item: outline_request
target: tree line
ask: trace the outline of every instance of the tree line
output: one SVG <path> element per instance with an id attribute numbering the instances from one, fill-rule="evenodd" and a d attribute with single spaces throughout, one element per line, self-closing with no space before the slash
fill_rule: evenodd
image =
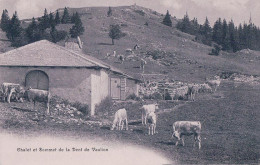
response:
<path id="1" fill-rule="evenodd" d="M 72 38 L 76 38 L 78 36 L 82 35 L 84 31 L 83 25 L 79 15 L 76 11 L 71 17 L 66 6 L 61 17 L 60 14 L 57 10 L 55 16 L 50 11 L 49 15 L 46 8 L 44 11 L 44 15 L 35 20 L 34 16 L 29 24 L 26 28 L 22 28 L 17 12 L 13 14 L 12 18 L 10 18 L 6 9 L 3 12 L 1 17 L 0 28 L 5 32 L 7 37 L 11 42 L 13 47 L 18 47 L 37 41 L 44 39 L 48 40 L 55 43 L 59 41 L 63 40 L 68 36 L 68 32 L 61 30 L 57 30 L 56 27 L 59 24 L 66 24 L 70 23 L 74 24 L 70 29 L 69 33 Z"/>
<path id="2" fill-rule="evenodd" d="M 220 18 L 215 22 L 213 27 L 211 27 L 206 16 L 206 19 L 203 25 L 200 25 L 197 20 L 197 18 L 190 20 L 188 14 L 186 13 L 181 21 L 177 22 L 177 28 L 183 32 L 196 36 L 195 40 L 204 43 L 202 44 L 210 45 L 215 44 L 215 48 L 230 52 L 236 52 L 240 50 L 245 49 L 260 50 L 260 28 L 253 24 L 250 17 L 249 24 L 245 23 L 243 25 L 239 23 L 239 27 L 235 26 L 233 20 L 230 20 L 228 23 L 224 18 L 223 20 Z"/>

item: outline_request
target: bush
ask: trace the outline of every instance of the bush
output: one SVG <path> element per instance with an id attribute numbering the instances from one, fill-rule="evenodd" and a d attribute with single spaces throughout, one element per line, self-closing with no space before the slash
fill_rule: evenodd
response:
<path id="1" fill-rule="evenodd" d="M 89 108 L 87 104 L 84 104 L 77 101 L 75 102 L 71 102 L 67 99 L 64 99 L 58 96 L 52 96 L 50 101 L 50 105 L 55 107 L 58 104 L 64 104 L 65 106 L 69 105 L 76 108 L 77 110 L 81 112 L 85 115 L 88 115 L 89 113 Z"/>
<path id="2" fill-rule="evenodd" d="M 170 92 L 166 92 L 165 95 L 165 100 L 172 100 L 172 98 L 169 93 Z"/>
<path id="3" fill-rule="evenodd" d="M 154 93 L 149 95 L 145 95 L 144 94 L 143 99 L 148 100 L 163 100 L 163 96 L 158 92 L 156 92 Z"/>
<path id="4" fill-rule="evenodd" d="M 141 15 L 142 16 L 146 15 L 145 14 L 145 12 L 141 10 L 137 10 L 133 11 Z"/>
<path id="5" fill-rule="evenodd" d="M 140 101 L 142 99 L 134 94 L 132 94 L 130 95 L 125 99 L 127 100 L 131 100 Z"/>
<path id="6" fill-rule="evenodd" d="M 152 56 L 152 57 L 154 60 L 161 59 L 163 58 L 165 54 L 164 53 L 164 52 L 158 50 L 155 50 L 151 51 L 147 51 L 147 55 Z"/>
<path id="7" fill-rule="evenodd" d="M 110 97 L 106 97 L 106 98 L 102 100 L 100 104 L 96 105 L 96 112 L 98 116 L 105 114 L 106 115 L 111 111 L 114 104 L 112 98 Z"/>
<path id="8" fill-rule="evenodd" d="M 72 103 L 71 106 L 75 107 L 78 111 L 82 112 L 84 115 L 88 115 L 89 113 L 89 108 L 87 104 L 84 104 L 77 101 L 77 102 Z"/>
<path id="9" fill-rule="evenodd" d="M 214 45 L 214 47 L 209 54 L 209 55 L 213 55 L 218 56 L 220 52 L 221 48 L 219 45 Z"/>

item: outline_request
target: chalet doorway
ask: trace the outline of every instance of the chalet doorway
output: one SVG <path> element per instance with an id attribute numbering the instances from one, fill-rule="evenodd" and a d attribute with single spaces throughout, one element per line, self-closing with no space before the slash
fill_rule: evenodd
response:
<path id="1" fill-rule="evenodd" d="M 111 84 L 110 82 L 111 86 L 111 91 L 110 91 L 112 99 L 120 99 L 120 93 L 121 87 L 120 82 L 120 78 L 111 78 Z"/>
<path id="2" fill-rule="evenodd" d="M 38 70 L 35 70 L 28 72 L 25 79 L 25 85 L 26 87 L 30 87 L 34 89 L 49 90 L 49 80 L 48 76 L 45 72 Z"/>

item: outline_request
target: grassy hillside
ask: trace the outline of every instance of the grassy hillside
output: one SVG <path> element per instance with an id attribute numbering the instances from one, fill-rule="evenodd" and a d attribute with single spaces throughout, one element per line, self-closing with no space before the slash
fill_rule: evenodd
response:
<path id="1" fill-rule="evenodd" d="M 107 17 L 108 7 L 96 7 L 74 8 L 68 8 L 71 15 L 76 11 L 80 14 L 85 30 L 84 34 L 80 37 L 83 42 L 83 50 L 85 53 L 95 57 L 135 76 L 141 79 L 140 58 L 146 59 L 147 63 L 144 74 L 159 74 L 167 76 L 171 79 L 190 82 L 200 82 L 204 81 L 206 77 L 210 77 L 223 72 L 237 72 L 252 75 L 260 75 L 260 52 L 248 50 L 243 50 L 237 53 L 229 53 L 223 52 L 218 56 L 212 56 L 208 55 L 212 48 L 194 41 L 194 36 L 181 32 L 175 28 L 178 20 L 172 17 L 173 27 L 166 26 L 161 23 L 164 17 L 164 15 L 152 10 L 138 6 L 123 6 L 119 7 L 112 7 L 112 17 Z M 115 40 L 115 45 L 111 44 L 111 40 L 108 35 L 110 24 L 119 24 L 126 36 L 119 40 Z M 121 63 L 117 57 L 106 58 L 107 53 L 112 54 L 115 50 L 118 55 L 127 55 L 125 49 L 132 48 L 137 44 L 141 47 L 134 51 L 134 60 L 128 59 Z M 4 33 L 0 31 L 0 51 L 4 52 L 10 49 L 10 44 L 6 39 Z M 69 31 L 73 24 L 60 24 L 56 29 Z M 64 41 L 57 44 L 64 46 Z M 59 9 L 60 15 L 62 15 L 62 9 Z"/>
<path id="2" fill-rule="evenodd" d="M 0 53 L 2 53 L 10 50 L 14 48 L 11 47 L 11 44 L 8 40 L 6 36 L 5 32 L 3 32 L 0 28 Z"/>
<path id="3" fill-rule="evenodd" d="M 208 55 L 212 48 L 193 41 L 195 37 L 178 31 L 175 27 L 177 20 L 172 17 L 173 27 L 169 27 L 162 24 L 161 23 L 164 17 L 163 15 L 152 10 L 137 6 L 127 6 L 123 7 L 112 7 L 113 13 L 111 17 L 107 17 L 108 7 L 102 7 L 80 8 L 78 9 L 68 8 L 71 13 L 78 11 L 81 16 L 81 18 L 85 27 L 85 33 L 80 37 L 84 43 L 83 48 L 85 53 L 92 55 L 123 70 L 134 73 L 140 76 L 140 61 L 125 60 L 123 64 L 119 63 L 118 58 L 112 58 L 106 59 L 105 57 L 107 53 L 112 54 L 114 50 L 119 54 L 126 55 L 125 49 L 129 48 L 133 49 L 134 45 L 138 44 L 141 48 L 133 52 L 135 55 L 145 59 L 148 63 L 145 68 L 145 74 L 158 73 L 167 75 L 176 80 L 187 81 L 202 81 L 206 78 L 222 72 L 239 72 L 247 74 L 259 75 L 260 73 L 259 57 L 260 53 L 255 51 L 251 51 L 250 55 L 244 51 L 232 54 L 224 52 L 219 56 L 212 56 Z M 111 45 L 111 40 L 108 35 L 110 24 L 120 24 L 123 32 L 127 34 L 124 38 L 115 41 L 115 45 Z M 159 58 L 157 60 L 153 60 L 151 55 L 154 55 Z M 148 26 L 144 24 L 147 22 Z"/>

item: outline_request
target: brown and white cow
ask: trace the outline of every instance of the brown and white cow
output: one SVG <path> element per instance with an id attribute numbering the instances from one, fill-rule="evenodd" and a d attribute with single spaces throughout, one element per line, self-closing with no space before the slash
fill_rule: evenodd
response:
<path id="1" fill-rule="evenodd" d="M 28 99 L 31 103 L 32 100 L 34 103 L 34 111 L 35 109 L 35 102 L 43 102 L 45 103 L 47 108 L 46 111 L 47 114 L 50 114 L 49 108 L 49 104 L 51 96 L 49 91 L 44 90 L 36 89 L 29 88 L 26 92 L 26 95 Z"/>
<path id="2" fill-rule="evenodd" d="M 1 84 L 2 95 L 4 103 L 6 100 L 9 104 L 10 102 L 10 98 L 11 100 L 12 94 L 15 98 L 17 102 L 19 100 L 23 97 L 24 93 L 24 89 L 23 88 L 20 84 L 10 83 L 5 82 Z"/>
<path id="3" fill-rule="evenodd" d="M 198 142 L 199 148 L 200 150 L 201 146 L 201 136 L 200 138 L 201 132 L 201 125 L 200 121 L 177 121 L 173 123 L 173 130 L 172 139 L 173 137 L 177 138 L 177 141 L 175 145 L 177 146 L 180 140 L 182 140 L 183 147 L 184 145 L 184 135 L 187 136 L 194 135 L 194 141 L 195 139 L 194 145 L 195 147 L 195 143 Z"/>

